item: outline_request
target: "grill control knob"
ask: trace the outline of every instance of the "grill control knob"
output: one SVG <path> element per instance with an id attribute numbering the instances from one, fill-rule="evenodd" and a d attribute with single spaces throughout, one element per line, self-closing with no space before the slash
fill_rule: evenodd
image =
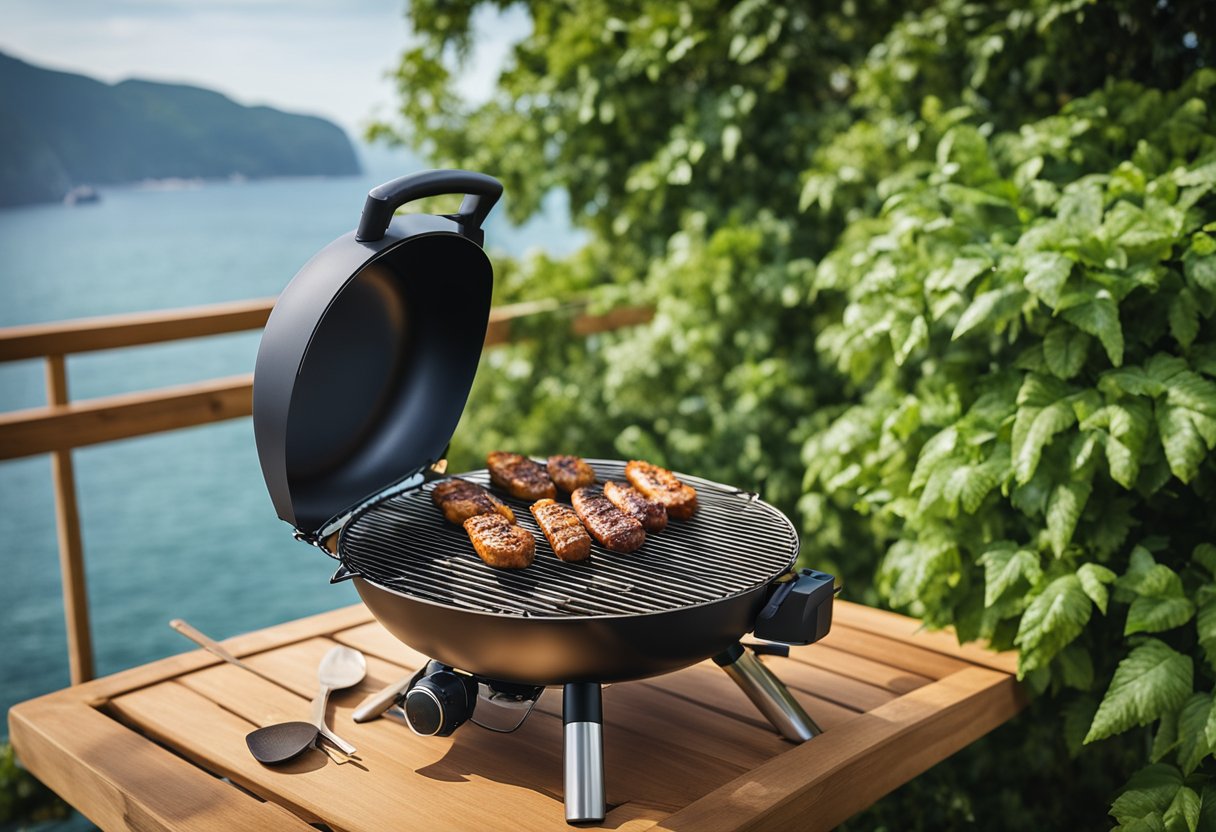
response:
<path id="1" fill-rule="evenodd" d="M 449 736 L 472 715 L 477 700 L 477 682 L 471 678 L 459 675 L 447 668 L 433 669 L 438 663 L 433 662 L 422 676 L 407 691 L 404 698 L 403 707 L 409 727 L 417 734 L 424 736 Z"/>

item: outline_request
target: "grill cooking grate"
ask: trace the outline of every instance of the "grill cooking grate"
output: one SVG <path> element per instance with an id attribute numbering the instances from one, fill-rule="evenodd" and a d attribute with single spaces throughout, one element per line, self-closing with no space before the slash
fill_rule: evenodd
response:
<path id="1" fill-rule="evenodd" d="M 690 521 L 670 520 L 664 532 L 649 534 L 642 548 L 631 554 L 611 553 L 594 542 L 590 560 L 582 563 L 560 563 L 529 512 L 530 503 L 493 491 L 512 508 L 520 525 L 536 535 L 536 561 L 525 570 L 497 570 L 486 566 L 477 556 L 463 529 L 447 522 L 430 497 L 435 482 L 386 499 L 367 508 L 348 523 L 340 538 L 339 553 L 345 565 L 382 587 L 440 604 L 501 614 L 548 617 L 570 617 L 647 614 L 728 598 L 769 581 L 792 564 L 798 552 L 798 536 L 786 517 L 754 495 L 700 478 L 680 476 L 698 491 L 699 510 Z M 624 481 L 624 462 L 588 459 L 601 483 L 609 479 Z M 458 475 L 490 488 L 485 469 Z"/>

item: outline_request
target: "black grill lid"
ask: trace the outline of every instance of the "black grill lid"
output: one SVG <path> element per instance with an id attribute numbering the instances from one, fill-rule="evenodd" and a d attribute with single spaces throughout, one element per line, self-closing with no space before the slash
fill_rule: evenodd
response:
<path id="1" fill-rule="evenodd" d="M 501 193 L 501 185 L 491 177 L 463 171 L 432 171 L 388 182 L 370 192 L 358 230 L 337 239 L 307 262 L 281 294 L 265 327 L 255 367 L 253 406 L 255 437 L 264 476 L 278 516 L 305 533 L 317 533 L 333 519 L 440 459 L 459 421 L 477 368 L 487 326 L 493 278 L 491 265 L 481 247 L 481 223 Z M 394 209 L 410 200 L 447 193 L 469 193 L 456 216 L 414 214 L 392 219 Z"/>

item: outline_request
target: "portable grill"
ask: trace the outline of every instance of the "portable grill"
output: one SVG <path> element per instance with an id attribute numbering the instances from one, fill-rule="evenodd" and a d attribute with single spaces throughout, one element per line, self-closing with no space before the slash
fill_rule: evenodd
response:
<path id="1" fill-rule="evenodd" d="M 785 738 L 802 742 L 818 733 L 818 727 L 755 654 L 779 650 L 768 644 L 745 649 L 739 639 L 748 632 L 773 643 L 806 644 L 824 637 L 830 627 L 834 579 L 814 570 L 794 570 L 799 538 L 787 517 L 753 493 L 681 474 L 698 492 L 699 511 L 688 521 L 674 520 L 632 554 L 613 553 L 596 544 L 586 562 L 562 563 L 555 557 L 524 502 L 499 493 L 538 542 L 535 563 L 523 570 L 492 570 L 477 557 L 463 529 L 445 521 L 430 496 L 475 373 L 488 322 L 493 270 L 481 247 L 481 224 L 502 191 L 492 177 L 461 171 L 433 171 L 395 180 L 370 192 L 358 230 L 335 241 L 309 261 L 282 293 L 266 325 L 254 375 L 254 421 L 259 457 L 276 512 L 304 539 L 341 562 L 333 581 L 350 579 L 375 617 L 395 636 L 432 659 L 398 691 L 404 716 L 415 733 L 442 736 L 496 708 L 529 708 L 545 686 L 564 685 L 566 819 L 573 824 L 604 819 L 601 684 L 668 673 L 713 656 Z M 449 193 L 467 194 L 458 215 L 412 214 L 393 219 L 396 208 L 415 199 Z M 623 461 L 589 460 L 600 482 L 625 479 Z M 460 475 L 489 487 L 485 470 Z"/>

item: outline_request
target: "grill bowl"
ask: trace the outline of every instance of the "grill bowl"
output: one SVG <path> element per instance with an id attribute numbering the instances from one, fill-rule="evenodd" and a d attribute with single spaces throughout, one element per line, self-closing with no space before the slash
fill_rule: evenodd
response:
<path id="1" fill-rule="evenodd" d="M 533 684 L 625 681 L 669 672 L 695 663 L 724 650 L 752 628 L 773 580 L 794 565 L 799 538 L 786 516 L 753 494 L 700 478 L 679 475 L 698 490 L 699 511 L 690 521 L 672 521 L 634 554 L 611 553 L 596 544 L 588 563 L 559 563 L 523 502 L 495 492 L 514 509 L 519 523 L 537 536 L 536 562 L 524 571 L 491 570 L 478 559 L 463 530 L 446 522 L 429 497 L 432 484 L 387 498 L 361 511 L 344 526 L 337 550 L 366 606 L 395 637 L 428 656 L 468 672 L 505 681 Z M 624 480 L 622 460 L 588 460 L 601 480 Z M 488 475 L 483 469 L 458 476 L 489 486 Z"/>

